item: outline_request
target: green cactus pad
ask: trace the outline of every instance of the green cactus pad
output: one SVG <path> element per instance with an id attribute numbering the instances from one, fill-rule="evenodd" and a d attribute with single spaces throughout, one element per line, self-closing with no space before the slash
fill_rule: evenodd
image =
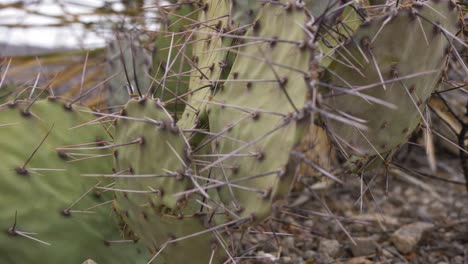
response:
<path id="1" fill-rule="evenodd" d="M 151 177 L 137 177 L 133 178 L 123 177 L 117 179 L 116 185 L 119 189 L 138 190 L 147 190 L 146 195 L 131 193 L 118 195 L 118 203 L 125 196 L 135 204 L 141 204 L 151 201 L 156 207 L 163 206 L 176 209 L 178 201 L 171 194 L 183 191 L 191 185 L 190 179 L 183 177 L 191 162 L 188 156 L 188 147 L 179 129 L 174 123 L 172 118 L 159 101 L 143 100 L 139 101 L 133 100 L 128 103 L 123 112 L 123 117 L 118 119 L 116 123 L 116 130 L 115 141 L 117 145 L 124 145 L 115 151 L 115 168 L 118 174 L 133 175 L 162 175 Z"/>
<path id="2" fill-rule="evenodd" d="M 162 19 L 161 28 L 156 37 L 155 45 L 153 55 L 152 79 L 153 85 L 153 96 L 162 100 L 167 101 L 183 94 L 187 93 L 191 67 L 187 61 L 191 56 L 193 44 L 187 38 L 187 31 L 195 20 L 198 13 L 197 11 L 198 5 L 188 1 L 182 2 L 170 8 L 159 7 L 159 14 Z M 174 100 L 175 105 L 180 104 L 181 100 Z"/>
<path id="3" fill-rule="evenodd" d="M 267 4 L 262 9 L 254 27 L 246 33 L 245 45 L 240 49 L 228 79 L 217 93 L 210 104 L 209 113 L 210 131 L 216 135 L 212 140 L 214 145 L 211 163 L 200 170 L 202 172 L 211 170 L 218 180 L 225 182 L 229 181 L 232 185 L 224 184 L 218 191 L 224 204 L 234 209 L 242 217 L 253 217 L 257 220 L 262 220 L 270 214 L 273 202 L 289 192 L 295 168 L 288 166 L 290 159 L 290 152 L 299 142 L 302 133 L 308 130 L 300 123 L 308 123 L 306 118 L 301 119 L 308 89 L 307 81 L 310 53 L 306 44 L 307 38 L 303 27 L 308 19 L 302 8 L 291 5 Z"/>
<path id="4" fill-rule="evenodd" d="M 231 5 L 232 5 L 231 19 L 233 23 L 237 26 L 241 27 L 243 26 L 247 26 L 253 23 L 257 16 L 261 5 L 260 1 L 251 1 L 233 0 Z"/>
<path id="5" fill-rule="evenodd" d="M 209 263 L 210 258 L 213 257 L 214 263 L 218 263 L 220 258 L 224 257 L 224 252 L 220 247 L 212 231 L 208 230 L 209 226 L 204 225 L 205 214 L 198 213 L 193 203 L 185 209 L 171 210 L 165 207 L 158 208 L 152 205 L 144 204 L 136 208 L 134 204 L 123 201 L 115 205 L 117 211 L 124 212 L 122 216 L 123 219 L 146 246 L 150 248 L 154 258 L 152 263 L 185 263 L 188 259 L 192 263 L 200 264 Z M 127 206 L 132 209 L 126 210 Z"/>
<path id="6" fill-rule="evenodd" d="M 136 44 L 136 40 L 132 39 L 131 35 L 120 34 L 118 38 L 109 43 L 107 50 L 107 56 L 108 62 L 106 66 L 107 76 L 112 77 L 108 82 L 108 94 L 107 101 L 110 106 L 124 105 L 130 98 L 130 94 L 138 94 L 140 92 L 146 94 L 151 84 L 151 79 L 148 77 L 151 64 L 151 58 L 147 53 L 143 47 Z"/>
<path id="7" fill-rule="evenodd" d="M 231 10 L 231 18 L 233 22 L 236 26 L 241 27 L 248 26 L 254 23 L 255 20 L 262 5 L 262 1 L 260 0 L 242 1 L 244 0 L 233 0 Z M 305 7 L 310 14 L 315 17 L 327 20 L 328 26 L 332 26 L 330 23 L 332 16 L 334 20 L 340 14 L 333 11 L 340 10 L 340 6 L 343 5 L 343 1 L 327 0 L 307 0 L 305 1 L 297 1 L 296 4 Z M 294 5 L 294 1 L 278 1 L 277 5 L 279 4 L 285 7 L 288 5 Z M 330 13 L 334 13 L 331 17 Z"/>
<path id="8" fill-rule="evenodd" d="M 227 32 L 229 8 L 228 1 L 225 0 L 221 1 L 207 0 L 202 2 L 202 9 L 199 11 L 198 22 L 192 30 L 195 32 L 192 38 L 194 42 L 193 47 L 193 73 L 190 79 L 188 99 L 187 99 L 189 106 L 186 107 L 181 121 L 178 126 L 185 128 L 193 128 L 192 124 L 201 125 L 201 120 L 205 114 L 206 105 L 205 100 L 209 100 L 213 89 L 217 89 L 220 77 L 225 67 L 227 56 L 227 50 L 223 48 L 223 41 L 229 42 L 233 40 L 223 38 L 223 34 Z"/>
<path id="9" fill-rule="evenodd" d="M 394 149 L 406 141 L 414 129 L 419 125 L 426 101 L 437 84 L 444 65 L 449 45 L 446 36 L 451 39 L 450 34 L 456 34 L 459 13 L 453 2 L 446 0 L 442 1 L 429 1 L 406 6 L 397 12 L 362 25 L 347 44 L 340 48 L 341 52 L 335 55 L 337 59 L 343 61 L 339 54 L 345 54 L 345 48 L 362 66 L 355 69 L 336 60 L 330 65 L 327 76 L 322 78 L 331 93 L 324 95 L 323 105 L 327 111 L 338 111 L 365 121 L 368 130 L 359 129 L 354 126 L 330 119 L 325 119 L 326 125 L 332 134 L 346 150 L 348 154 L 363 157 L 382 155 Z M 360 95 L 350 95 L 351 87 L 362 94 L 385 101 L 395 106 L 395 109 L 364 98 Z M 339 87 L 340 91 L 332 87 Z"/>
<path id="10" fill-rule="evenodd" d="M 104 128 L 106 123 L 89 124 L 77 127 L 96 119 L 92 114 L 81 112 L 84 108 L 76 106 L 68 109 L 61 101 L 49 100 L 32 103 L 21 101 L 0 106 L 0 136 L 2 140 L 0 154 L 2 158 L 0 169 L 1 194 L 0 205 L 2 212 L 0 216 L 0 263 L 81 263 L 90 257 L 100 263 L 139 263 L 148 258 L 145 248 L 131 240 L 124 242 L 127 238 L 121 236 L 117 220 L 111 206 L 112 196 L 108 192 L 98 191 L 92 187 L 105 186 L 108 182 L 81 176 L 83 174 L 106 173 L 111 170 L 112 158 L 105 149 L 110 139 Z M 96 151 L 96 147 L 104 148 Z M 74 148 L 90 148 L 85 150 Z"/>
<path id="11" fill-rule="evenodd" d="M 124 145 L 115 152 L 116 174 L 116 200 L 115 207 L 129 227 L 154 254 L 161 250 L 159 257 L 156 259 L 156 263 L 182 263 L 189 258 L 195 263 L 208 263 L 213 252 L 213 258 L 218 259 L 220 249 L 215 250 L 211 247 L 217 243 L 211 232 L 175 242 L 169 242 L 207 230 L 204 221 L 206 212 L 200 210 L 201 205 L 195 202 L 194 198 L 187 196 L 175 196 L 175 194 L 194 188 L 194 184 L 191 178 L 191 161 L 188 143 L 183 136 L 182 132 L 174 123 L 171 117 L 160 101 L 141 100 L 128 102 L 122 117 L 117 120 L 115 140 L 117 144 Z M 134 144 L 125 145 L 130 142 L 138 142 Z"/>
<path id="12" fill-rule="evenodd" d="M 343 53 L 342 49 L 337 51 L 337 48 L 348 40 L 351 34 L 355 32 L 364 21 L 361 7 L 365 5 L 363 0 L 345 7 L 340 7 L 341 3 L 335 6 L 330 8 L 329 13 L 325 13 L 324 12 L 328 9 L 328 4 L 331 4 L 331 1 L 311 1 L 316 3 L 318 6 L 315 12 L 319 15 L 323 13 L 325 14 L 320 18 L 320 22 L 316 24 L 321 24 L 320 34 L 318 34 L 319 38 L 319 44 L 321 52 L 322 52 L 321 67 L 324 68 L 328 67 L 334 58 L 333 53 Z M 354 61 L 349 59 L 344 62 L 351 63 L 357 63 Z M 327 5 L 324 3 L 329 2 Z"/>
<path id="13" fill-rule="evenodd" d="M 13 84 L 7 84 L 9 85 L 4 85 L 1 87 L 0 88 L 0 104 L 6 103 L 8 101 L 12 99 L 15 95 L 17 86 Z"/>

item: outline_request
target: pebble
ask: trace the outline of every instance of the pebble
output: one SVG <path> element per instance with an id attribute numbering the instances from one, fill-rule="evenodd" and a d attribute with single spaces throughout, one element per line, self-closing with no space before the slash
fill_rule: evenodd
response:
<path id="1" fill-rule="evenodd" d="M 364 257 L 358 257 L 350 259 L 345 263 L 348 264 L 375 264 L 375 263 L 369 260 Z"/>
<path id="2" fill-rule="evenodd" d="M 418 222 L 407 225 L 400 228 L 392 234 L 391 239 L 392 242 L 399 251 L 404 254 L 410 253 L 414 250 L 421 239 L 425 231 L 431 230 L 434 226 L 433 224 L 424 222 Z"/>
<path id="3" fill-rule="evenodd" d="M 288 256 L 285 256 L 281 258 L 281 263 L 288 264 L 293 263 L 292 260 L 292 258 Z"/>
<path id="4" fill-rule="evenodd" d="M 375 238 L 369 237 L 357 237 L 353 240 L 357 243 L 355 244 L 351 243 L 351 249 L 353 256 L 357 257 L 370 255 L 376 253 L 377 245 Z"/>
<path id="5" fill-rule="evenodd" d="M 313 259 L 317 256 L 317 252 L 316 252 L 312 250 L 307 250 L 303 253 L 305 254 L 303 255 L 305 259 Z"/>
<path id="6" fill-rule="evenodd" d="M 336 240 L 331 240 L 325 239 L 320 241 L 319 250 L 320 253 L 333 258 L 337 256 L 340 250 L 340 243 Z"/>
<path id="7" fill-rule="evenodd" d="M 306 220 L 304 223 L 305 226 L 308 227 L 313 227 L 314 225 L 314 221 L 312 220 Z"/>
<path id="8" fill-rule="evenodd" d="M 285 238 L 282 242 L 282 246 L 287 249 L 291 249 L 295 247 L 295 240 L 293 236 L 292 236 Z"/>
<path id="9" fill-rule="evenodd" d="M 258 258 L 263 260 L 267 260 L 271 262 L 276 261 L 277 259 L 274 254 L 268 253 L 263 252 L 265 251 L 258 251 L 260 252 L 256 252 L 258 253 L 256 254 Z"/>
<path id="10" fill-rule="evenodd" d="M 461 256 L 455 256 L 452 260 L 452 262 L 450 263 L 457 264 L 463 264 L 464 260 L 465 259 Z"/>

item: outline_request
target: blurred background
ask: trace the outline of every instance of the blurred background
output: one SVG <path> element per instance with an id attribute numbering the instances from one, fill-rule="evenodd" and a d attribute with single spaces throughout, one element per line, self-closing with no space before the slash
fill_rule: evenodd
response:
<path id="1" fill-rule="evenodd" d="M 31 97 L 45 89 L 45 94 L 65 97 L 71 99 L 81 95 L 89 89 L 94 89 L 86 98 L 94 101 L 84 102 L 91 106 L 97 106 L 110 88 L 126 92 L 125 86 L 129 85 L 126 77 L 116 75 L 106 81 L 110 73 L 118 73 L 123 63 L 134 66 L 149 72 L 151 67 L 151 59 L 153 36 L 158 24 L 155 9 L 160 4 L 158 0 L 139 0 L 135 1 L 125 0 L 120 1 L 116 0 L 30 0 L 18 1 L 0 0 L 0 102 L 14 98 Z"/>

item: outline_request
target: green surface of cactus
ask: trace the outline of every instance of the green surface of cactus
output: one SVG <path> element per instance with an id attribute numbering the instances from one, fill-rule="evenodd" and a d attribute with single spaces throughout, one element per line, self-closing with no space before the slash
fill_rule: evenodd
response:
<path id="1" fill-rule="evenodd" d="M 61 101 L 51 100 L 47 101 L 29 102 L 20 101 L 10 104 L 4 104 L 0 109 L 0 133 L 2 140 L 0 151 L 2 159 L 0 170 L 1 192 L 0 207 L 3 211 L 0 215 L 0 258 L 2 263 L 80 263 L 90 257 L 100 263 L 139 263 L 148 258 L 147 249 L 131 240 L 122 243 L 126 238 L 122 237 L 116 215 L 111 208 L 112 194 L 95 188 L 106 186 L 109 182 L 93 178 L 82 177 L 82 174 L 108 173 L 112 165 L 112 159 L 107 150 L 95 150 L 108 143 L 110 139 L 104 127 L 106 123 L 85 124 L 97 118 L 91 114 L 81 112 L 84 108 L 74 106 L 70 109 L 66 109 Z"/>
<path id="2" fill-rule="evenodd" d="M 333 136 L 345 148 L 349 155 L 365 157 L 378 155 L 382 157 L 386 153 L 405 143 L 412 132 L 420 123 L 426 100 L 435 88 L 444 67 L 451 35 L 457 32 L 458 10 L 451 1 L 428 1 L 403 8 L 396 13 L 392 13 L 362 25 L 345 45 L 339 48 L 340 52 L 335 54 L 336 59 L 327 70 L 327 74 L 322 81 L 330 90 L 329 94 L 324 95 L 324 108 L 351 117 L 367 126 L 367 130 L 361 129 L 349 124 L 326 118 L 326 125 Z M 345 57 L 349 60 L 354 60 L 354 66 L 343 62 Z M 346 56 L 347 51 L 353 56 Z"/>
<path id="3" fill-rule="evenodd" d="M 158 101 L 143 100 L 139 102 L 134 100 L 128 103 L 124 111 L 124 116 L 116 122 L 116 129 L 115 142 L 119 145 L 125 145 L 115 151 L 117 173 L 128 175 L 156 175 L 152 177 L 125 177 L 117 178 L 116 184 L 119 189 L 140 190 L 145 190 L 153 195 L 144 195 L 136 193 L 124 194 L 138 206 L 143 203 L 150 202 L 156 207 L 165 206 L 173 209 L 177 208 L 178 199 L 170 195 L 184 190 L 192 185 L 190 180 L 184 177 L 185 170 L 189 168 L 191 162 L 188 156 L 188 147 L 179 129 L 173 122 L 172 118 L 168 112 L 164 110 L 162 103 Z M 121 198 L 125 195 L 118 195 L 118 202 Z M 124 117 L 133 118 L 128 120 Z"/>
<path id="4" fill-rule="evenodd" d="M 130 98 L 130 94 L 146 94 L 151 85 L 151 78 L 149 77 L 149 73 L 151 62 L 151 58 L 147 53 L 143 47 L 136 44 L 136 40 L 132 39 L 132 35 L 120 34 L 120 36 L 109 44 L 107 50 L 107 56 L 108 62 L 106 66 L 107 75 L 113 78 L 110 78 L 107 84 L 109 88 L 108 91 L 107 103 L 111 106 L 115 106 L 124 105 Z"/>
<path id="5" fill-rule="evenodd" d="M 223 70 L 227 54 L 226 49 L 223 49 L 223 41 L 229 42 L 230 39 L 225 40 L 222 36 L 223 33 L 229 33 L 225 31 L 228 22 L 229 6 L 226 0 L 220 1 L 208 0 L 203 2 L 203 6 L 199 12 L 198 21 L 203 23 L 196 24 L 192 30 L 195 32 L 192 38 L 195 43 L 193 45 L 193 73 L 190 79 L 187 103 L 188 105 L 185 109 L 181 122 L 179 122 L 179 126 L 185 128 L 193 128 L 192 124 L 200 124 L 206 113 L 206 100 L 209 100 L 213 90 L 218 89 L 219 79 Z"/>
<path id="6" fill-rule="evenodd" d="M 153 83 L 153 88 L 152 92 L 153 96 L 162 100 L 167 101 L 181 95 L 185 94 L 188 90 L 188 85 L 190 77 L 191 64 L 187 60 L 191 60 L 192 46 L 191 42 L 186 32 L 196 20 L 198 13 L 198 5 L 191 2 L 182 2 L 171 8 L 160 8 L 159 13 L 162 18 L 161 28 L 156 37 L 155 45 L 153 55 L 153 63 L 151 80 Z M 174 100 L 175 106 L 178 103 L 183 105 L 182 100 Z"/>
<path id="7" fill-rule="evenodd" d="M 218 259 L 220 249 L 211 248 L 217 242 L 211 231 L 185 239 L 183 238 L 207 230 L 204 221 L 207 213 L 200 210 L 201 205 L 195 202 L 195 197 L 175 195 L 190 189 L 194 188 L 196 179 L 192 178 L 190 147 L 182 132 L 174 123 L 169 113 L 163 108 L 163 104 L 159 101 L 142 100 L 129 102 L 124 111 L 123 117 L 116 122 L 116 143 L 124 145 L 130 142 L 138 142 L 120 148 L 115 154 L 116 172 L 116 188 L 120 191 L 116 193 L 116 208 L 131 229 L 154 254 L 161 250 L 155 263 L 181 263 L 188 258 L 192 259 L 193 263 L 207 263 L 211 257 Z"/>
<path id="8" fill-rule="evenodd" d="M 229 206 L 234 205 L 234 209 L 242 216 L 252 216 L 259 221 L 270 215 L 273 201 L 289 193 L 293 173 L 287 167 L 290 157 L 290 152 L 300 139 L 300 134 L 305 130 L 300 123 L 300 113 L 304 106 L 308 88 L 306 80 L 310 55 L 307 47 L 302 46 L 306 40 L 306 34 L 303 27 L 307 19 L 303 9 L 293 6 L 286 8 L 280 5 L 271 4 L 263 7 L 255 24 L 247 33 L 244 47 L 240 48 L 228 79 L 216 94 L 210 105 L 209 113 L 210 131 L 223 136 L 214 138 L 213 157 L 210 164 L 200 171 L 211 170 L 219 180 L 226 182 L 219 190 L 222 201 Z"/>

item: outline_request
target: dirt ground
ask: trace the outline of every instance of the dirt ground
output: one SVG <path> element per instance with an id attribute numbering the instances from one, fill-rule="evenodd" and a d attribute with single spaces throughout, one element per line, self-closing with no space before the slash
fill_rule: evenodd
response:
<path id="1" fill-rule="evenodd" d="M 240 263 L 326 263 L 361 264 L 386 263 L 405 263 L 468 264 L 468 196 L 465 188 L 463 175 L 458 157 L 451 155 L 439 155 L 436 173 L 431 172 L 428 168 L 424 151 L 413 146 L 411 150 L 402 149 L 394 162 L 410 170 L 435 175 L 441 179 L 432 179 L 420 176 L 416 177 L 407 171 L 398 170 L 394 168 L 384 171 L 374 172 L 364 176 L 364 185 L 359 176 L 343 175 L 344 185 L 335 184 L 331 187 L 323 190 L 311 190 L 306 188 L 293 194 L 290 202 L 291 206 L 280 210 L 268 225 L 271 229 L 265 227 L 261 235 L 253 235 L 244 244 L 245 260 Z M 362 191 L 365 191 L 364 199 L 360 200 Z"/>

